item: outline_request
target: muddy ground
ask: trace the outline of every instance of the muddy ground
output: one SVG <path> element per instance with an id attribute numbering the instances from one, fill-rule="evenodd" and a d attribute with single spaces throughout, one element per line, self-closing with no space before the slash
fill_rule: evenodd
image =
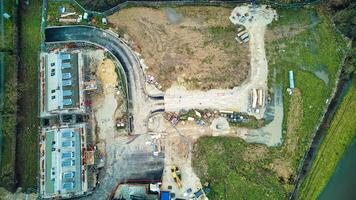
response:
<path id="1" fill-rule="evenodd" d="M 184 86 L 189 89 L 197 89 L 206 90 L 214 88 L 231 88 L 241 84 L 248 76 L 250 67 L 249 62 L 250 62 L 248 45 L 242 45 L 237 43 L 234 38 L 236 37 L 236 27 L 229 21 L 229 17 L 231 10 L 227 8 L 207 6 L 197 7 L 182 6 L 175 8 L 161 8 L 159 9 L 139 7 L 122 10 L 109 17 L 109 22 L 113 25 L 115 30 L 130 43 L 131 47 L 142 56 L 147 67 L 146 74 L 154 75 L 164 91 L 173 84 L 178 84 Z"/>

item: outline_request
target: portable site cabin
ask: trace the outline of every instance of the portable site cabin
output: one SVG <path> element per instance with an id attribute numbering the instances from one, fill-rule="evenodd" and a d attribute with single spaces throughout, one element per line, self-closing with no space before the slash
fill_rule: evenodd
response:
<path id="1" fill-rule="evenodd" d="M 292 70 L 290 70 L 289 73 L 289 87 L 290 89 L 294 89 L 295 88 L 294 81 L 294 74 Z"/>
<path id="2" fill-rule="evenodd" d="M 6 19 L 10 19 L 11 16 L 7 13 L 5 13 L 7 12 L 3 13 L 3 17 Z"/>
<path id="3" fill-rule="evenodd" d="M 244 39 L 249 37 L 249 35 L 246 31 L 246 33 L 240 36 L 241 40 L 245 40 Z"/>
<path id="4" fill-rule="evenodd" d="M 89 16 L 89 15 L 86 11 L 83 16 L 84 21 L 85 20 L 88 20 Z"/>
<path id="5" fill-rule="evenodd" d="M 248 32 L 244 31 L 246 30 L 240 32 L 236 35 L 239 37 Z"/>

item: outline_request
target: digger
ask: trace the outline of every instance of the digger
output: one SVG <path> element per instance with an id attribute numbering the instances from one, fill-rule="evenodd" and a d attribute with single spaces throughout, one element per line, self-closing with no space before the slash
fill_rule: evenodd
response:
<path id="1" fill-rule="evenodd" d="M 182 188 L 181 179 L 181 174 L 178 168 L 178 166 L 177 168 L 174 164 L 171 169 L 172 175 L 173 178 L 176 183 L 177 183 L 178 187 L 178 188 Z"/>

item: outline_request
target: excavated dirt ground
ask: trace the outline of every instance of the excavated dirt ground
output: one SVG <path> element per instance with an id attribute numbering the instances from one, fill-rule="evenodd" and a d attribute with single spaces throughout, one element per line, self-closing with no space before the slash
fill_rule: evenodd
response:
<path id="1" fill-rule="evenodd" d="M 118 105 L 115 95 L 116 91 L 115 88 L 118 84 L 117 76 L 115 72 L 115 65 L 110 59 L 104 59 L 99 65 L 96 71 L 96 74 L 101 86 L 102 91 L 94 97 L 93 102 L 93 108 L 95 116 L 99 130 L 99 139 L 100 143 L 104 143 L 107 147 L 104 149 L 99 149 L 103 152 L 108 153 L 108 148 L 113 145 L 114 142 L 118 135 L 114 133 L 116 133 L 115 126 L 115 122 L 114 115 Z M 109 158 L 112 156 L 108 155 L 105 157 Z"/>
<path id="2" fill-rule="evenodd" d="M 228 136 L 237 137 L 236 133 L 230 129 L 215 131 L 207 124 L 202 126 L 190 121 L 180 122 L 174 129 L 169 122 L 164 119 L 162 115 L 157 115 L 150 120 L 149 127 L 152 132 L 161 133 L 162 145 L 165 153 L 164 168 L 162 184 L 162 189 L 174 192 L 177 198 L 186 198 L 202 187 L 201 183 L 192 166 L 192 149 L 193 145 L 200 137 L 209 136 Z M 182 188 L 179 188 L 172 177 L 171 168 L 174 165 L 180 168 L 182 179 L 181 177 Z M 189 195 L 183 194 L 191 187 L 192 191 Z M 172 187 L 172 190 L 167 188 Z"/>
<path id="3" fill-rule="evenodd" d="M 158 9 L 138 7 L 126 9 L 114 14 L 108 18 L 110 23 L 115 27 L 116 31 L 128 41 L 132 48 L 142 56 L 147 67 L 146 74 L 154 75 L 163 88 L 165 90 L 175 83 L 184 86 L 188 89 L 197 89 L 206 90 L 214 88 L 231 88 L 240 84 L 248 77 L 250 66 L 249 49 L 248 45 L 242 45 L 235 42 L 236 32 L 235 26 L 229 20 L 231 10 L 227 8 L 207 6 L 195 7 L 183 6 L 175 8 L 162 8 Z"/>

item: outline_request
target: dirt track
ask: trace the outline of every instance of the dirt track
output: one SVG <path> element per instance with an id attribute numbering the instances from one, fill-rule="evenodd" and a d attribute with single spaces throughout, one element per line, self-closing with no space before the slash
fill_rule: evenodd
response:
<path id="1" fill-rule="evenodd" d="M 174 83 L 185 86 L 189 89 L 200 89 L 205 90 L 215 88 L 231 88 L 242 83 L 247 78 L 249 70 L 249 55 L 248 46 L 243 47 L 234 40 L 236 30 L 229 20 L 230 9 L 219 7 L 190 7 L 185 6 L 172 9 L 133 8 L 123 10 L 109 17 L 109 21 L 124 38 L 130 42 L 133 49 L 141 54 L 148 69 L 146 69 L 146 74 L 154 75 L 165 91 L 168 88 Z"/>
<path id="2" fill-rule="evenodd" d="M 275 14 L 274 10 L 265 10 L 265 8 L 261 8 L 256 11 L 257 13 L 252 21 L 244 23 L 250 36 L 250 42 L 249 42 L 251 57 L 251 65 L 250 74 L 248 80 L 241 85 L 230 90 L 220 90 L 198 91 L 188 91 L 184 88 L 180 87 L 173 87 L 167 90 L 165 98 L 165 106 L 167 111 L 178 111 L 185 108 L 187 110 L 196 108 L 203 109 L 207 108 L 214 109 L 233 110 L 241 112 L 248 112 L 249 102 L 249 93 L 252 88 L 261 88 L 266 91 L 267 89 L 268 66 L 264 46 L 264 35 L 266 27 L 273 19 Z M 242 12 L 240 13 L 248 12 L 248 7 L 246 6 L 236 7 L 230 16 L 236 16 L 236 12 Z M 255 115 L 258 119 L 262 118 L 264 114 L 264 109 L 263 107 L 259 113 L 250 113 L 251 115 Z M 233 24 L 239 24 L 239 22 L 229 17 Z"/>

